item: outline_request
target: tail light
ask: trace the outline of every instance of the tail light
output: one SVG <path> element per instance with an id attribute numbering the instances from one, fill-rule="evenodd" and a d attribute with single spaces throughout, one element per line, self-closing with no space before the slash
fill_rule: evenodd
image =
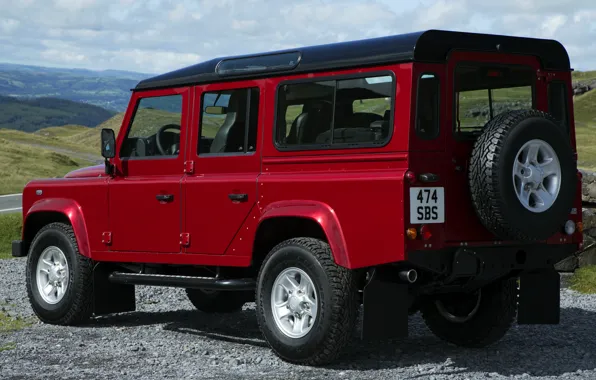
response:
<path id="1" fill-rule="evenodd" d="M 427 225 L 423 225 L 420 229 L 420 234 L 423 240 L 429 240 L 432 236 L 432 234 L 429 227 Z"/>

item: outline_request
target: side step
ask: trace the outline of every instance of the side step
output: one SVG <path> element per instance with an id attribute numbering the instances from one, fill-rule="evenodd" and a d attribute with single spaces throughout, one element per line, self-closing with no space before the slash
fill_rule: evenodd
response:
<path id="1" fill-rule="evenodd" d="M 215 290 L 240 291 L 253 291 L 256 287 L 256 281 L 253 279 L 219 279 L 212 277 L 200 277 L 176 275 L 147 274 L 137 273 L 132 273 L 114 272 L 109 275 L 109 281 L 114 283 L 130 285 L 142 285 L 157 286 L 176 287 L 200 289 Z"/>

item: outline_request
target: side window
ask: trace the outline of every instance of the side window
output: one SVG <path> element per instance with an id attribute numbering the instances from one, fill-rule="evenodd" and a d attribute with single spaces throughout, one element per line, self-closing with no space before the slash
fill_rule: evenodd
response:
<path id="1" fill-rule="evenodd" d="M 279 87 L 277 97 L 277 117 L 275 139 L 279 149 L 310 147 L 321 149 L 336 147 L 375 145 L 383 145 L 389 140 L 391 133 L 395 87 L 395 81 L 392 76 L 384 75 L 350 79 L 330 80 L 284 84 Z"/>
<path id="2" fill-rule="evenodd" d="M 203 93 L 201 101 L 202 107 L 200 126 L 200 138 L 198 144 L 199 155 L 214 154 L 247 153 L 256 151 L 258 121 L 259 93 L 258 87 L 248 89 L 237 89 Z"/>
<path id="3" fill-rule="evenodd" d="M 120 157 L 134 159 L 169 157 L 177 157 L 180 149 L 180 136 L 182 105 L 182 95 L 171 95 L 158 97 L 144 98 L 139 100 L 126 137 L 120 151 Z"/>
<path id="4" fill-rule="evenodd" d="M 428 140 L 436 138 L 439 134 L 440 123 L 439 122 L 440 98 L 440 82 L 436 75 L 427 73 L 421 75 L 418 81 L 416 120 L 416 134 L 422 139 Z"/>
<path id="5" fill-rule="evenodd" d="M 551 82 L 548 86 L 549 112 L 565 129 L 568 133 L 569 129 L 569 125 L 568 122 L 569 118 L 568 111 L 567 88 L 565 82 Z"/>

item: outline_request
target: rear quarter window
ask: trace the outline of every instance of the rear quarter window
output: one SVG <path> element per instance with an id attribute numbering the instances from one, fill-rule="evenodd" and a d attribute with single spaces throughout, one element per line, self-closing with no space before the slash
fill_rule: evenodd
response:
<path id="1" fill-rule="evenodd" d="M 565 131 L 569 133 L 569 118 L 567 92 L 567 87 L 565 82 L 561 82 L 555 81 L 548 84 L 548 92 L 549 112 L 561 125 L 565 130 Z"/>
<path id="2" fill-rule="evenodd" d="M 440 81 L 436 74 L 430 73 L 425 73 L 420 76 L 418 81 L 416 117 L 416 135 L 422 139 L 427 140 L 436 138 L 439 134 L 440 86 Z"/>
<path id="3" fill-rule="evenodd" d="M 393 114 L 395 91 L 395 78 L 392 74 L 372 74 L 365 76 L 351 77 L 329 80 L 313 80 L 283 83 L 278 87 L 275 136 L 275 143 L 279 150 L 325 149 L 372 146 L 384 146 L 391 138 L 393 126 Z"/>

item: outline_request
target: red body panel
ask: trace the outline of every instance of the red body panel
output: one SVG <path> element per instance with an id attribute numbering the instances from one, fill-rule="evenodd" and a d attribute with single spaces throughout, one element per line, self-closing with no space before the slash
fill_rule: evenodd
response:
<path id="1" fill-rule="evenodd" d="M 194 173 L 186 174 L 183 185 L 186 203 L 182 210 L 183 232 L 190 234 L 191 244 L 185 249 L 186 253 L 213 255 L 224 255 L 257 201 L 257 179 L 261 168 L 259 143 L 257 143 L 257 152 L 245 154 L 207 155 L 198 155 L 199 128 L 190 128 L 190 142 L 186 160 L 194 163 Z M 265 91 L 262 81 L 243 81 L 232 84 L 217 84 L 194 87 L 194 110 L 202 110 L 201 95 L 205 92 L 218 91 L 230 88 L 238 88 L 259 87 L 261 98 Z M 264 130 L 263 116 L 265 112 L 265 102 L 259 102 L 259 125 L 257 141 L 261 142 Z M 249 199 L 245 202 L 230 201 L 229 194 L 246 194 Z M 200 124 L 200 112 L 193 112 L 191 125 L 196 126 Z M 248 250 L 237 254 L 250 255 L 252 250 Z"/>
<path id="2" fill-rule="evenodd" d="M 68 217 L 77 238 L 80 253 L 86 257 L 90 257 L 91 253 L 85 221 L 80 205 L 72 199 L 56 198 L 47 198 L 35 202 L 29 209 L 26 216 L 25 221 L 30 217 L 36 213 L 51 211 L 58 211 Z"/>
<path id="3" fill-rule="evenodd" d="M 262 215 L 259 222 L 272 218 L 281 217 L 300 217 L 314 221 L 320 224 L 329 241 L 330 246 L 337 264 L 346 267 L 352 267 L 349 256 L 347 251 L 347 247 L 341 226 L 334 210 L 327 205 L 320 202 L 304 201 L 278 201 L 270 204 L 262 211 Z"/>
<path id="4" fill-rule="evenodd" d="M 86 167 L 79 169 L 73 171 L 64 176 L 66 178 L 78 178 L 99 177 L 103 177 L 107 176 L 105 173 L 105 165 L 101 164 L 101 165 Z"/>
<path id="5" fill-rule="evenodd" d="M 108 229 L 108 205 L 107 178 L 94 177 L 92 178 L 68 179 L 38 180 L 31 182 L 25 189 L 23 193 L 23 208 L 24 222 L 23 237 L 27 232 L 27 222 L 33 214 L 45 212 L 57 212 L 63 214 L 70 220 L 79 243 L 79 251 L 89 257 L 93 251 L 102 251 L 108 249 L 102 242 L 102 233 Z M 37 195 L 36 190 L 42 190 L 41 195 Z"/>
<path id="6" fill-rule="evenodd" d="M 184 173 L 185 144 L 181 144 L 179 155 L 174 158 L 161 158 L 157 156 L 150 159 L 121 159 L 117 154 L 113 161 L 119 174 L 109 180 L 109 198 L 110 220 L 109 230 L 112 234 L 112 243 L 109 250 L 124 252 L 180 253 L 181 211 L 184 200 L 182 194 L 181 183 Z M 177 88 L 147 92 L 144 96 L 164 96 L 178 94 L 182 95 L 182 113 L 180 141 L 185 142 L 188 129 L 188 115 L 190 114 L 191 92 L 189 88 Z M 117 144 L 119 152 L 136 105 L 140 97 L 139 94 L 134 94 L 132 98 L 119 135 Z M 169 202 L 157 201 L 156 195 L 173 195 L 173 200 Z"/>

